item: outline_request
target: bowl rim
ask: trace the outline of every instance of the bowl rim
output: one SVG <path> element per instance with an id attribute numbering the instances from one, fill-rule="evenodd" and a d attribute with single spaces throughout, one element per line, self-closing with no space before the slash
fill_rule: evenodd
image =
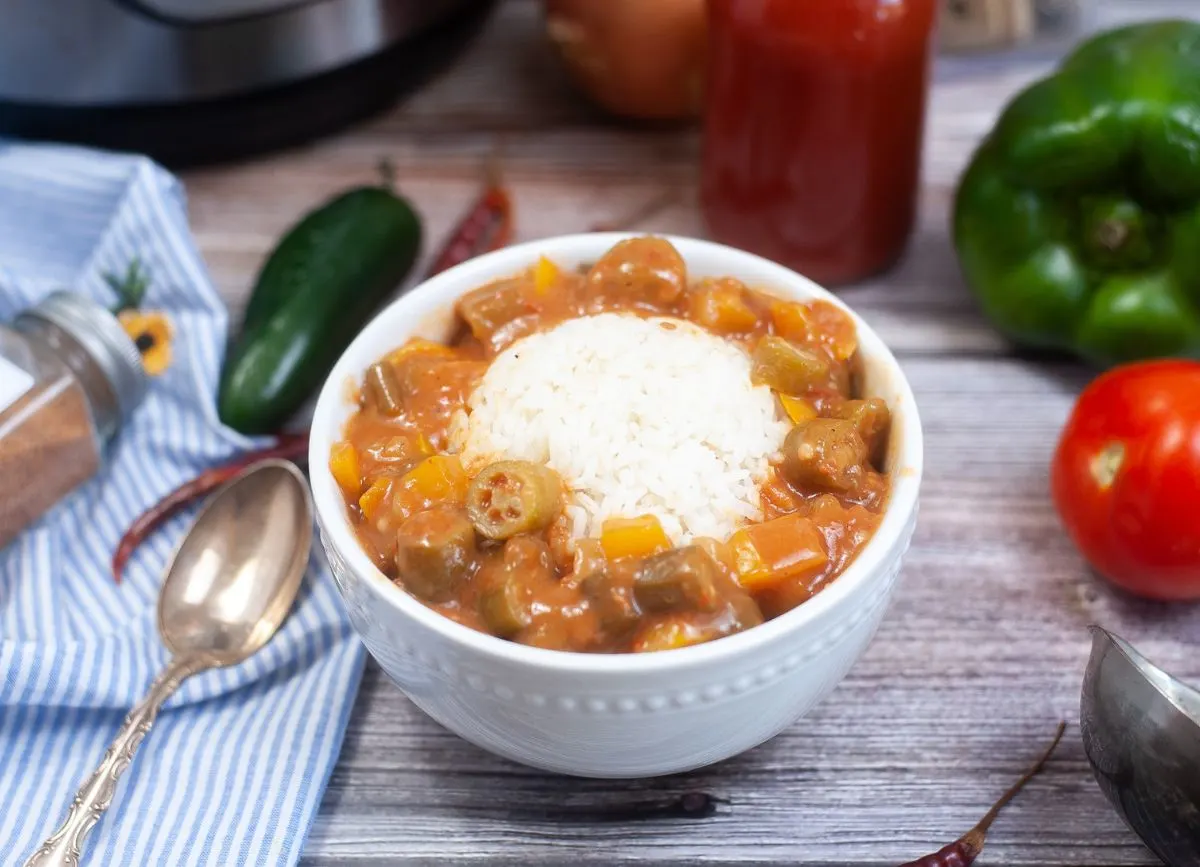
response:
<path id="1" fill-rule="evenodd" d="M 344 350 L 321 389 L 313 415 L 308 457 L 314 504 L 323 535 L 350 570 L 372 587 L 378 597 L 444 640 L 496 661 L 566 674 L 652 674 L 709 666 L 729 657 L 751 653 L 787 636 L 801 634 L 869 586 L 871 577 L 888 567 L 916 509 L 923 468 L 923 433 L 912 389 L 896 358 L 870 326 L 844 302 L 813 281 L 781 265 L 751 253 L 706 240 L 673 234 L 623 231 L 560 235 L 524 242 L 476 257 L 439 273 L 403 293 L 375 315 Z M 750 629 L 703 644 L 653 653 L 593 653 L 539 648 L 512 642 L 465 626 L 428 607 L 389 580 L 372 562 L 353 533 L 344 503 L 328 466 L 328 453 L 340 430 L 339 418 L 348 380 L 358 381 L 363 373 L 349 363 L 359 346 L 380 342 L 385 333 L 400 341 L 421 324 L 417 319 L 398 330 L 393 323 L 404 320 L 407 309 L 420 301 L 448 303 L 485 283 L 513 274 L 544 255 L 553 260 L 592 261 L 619 240 L 652 234 L 676 245 L 685 261 L 700 251 L 723 262 L 722 273 L 736 274 L 739 270 L 762 272 L 753 285 L 831 302 L 849 314 L 856 324 L 860 348 L 871 363 L 886 367 L 904 408 L 899 412 L 903 433 L 887 509 L 874 535 L 846 569 L 816 595 L 791 610 Z"/>

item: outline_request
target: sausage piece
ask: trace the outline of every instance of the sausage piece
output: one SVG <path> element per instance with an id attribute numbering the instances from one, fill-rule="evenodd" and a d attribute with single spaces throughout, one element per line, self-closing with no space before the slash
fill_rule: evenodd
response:
<path id="1" fill-rule="evenodd" d="M 815 418 L 792 429 L 786 437 L 783 448 L 783 461 L 780 469 L 785 479 L 801 492 L 826 491 L 837 493 L 851 493 L 863 486 L 867 477 L 868 448 L 853 421 L 842 419 Z"/>
<path id="2" fill-rule="evenodd" d="M 692 545 L 657 554 L 642 561 L 634 573 L 633 590 L 638 606 L 644 611 L 658 613 L 673 611 L 712 611 L 720 606 L 722 599 L 716 585 L 719 566 L 700 546 Z"/>
<path id="3" fill-rule="evenodd" d="M 833 414 L 838 418 L 847 420 L 854 423 L 867 448 L 870 462 L 877 469 L 883 468 L 887 442 L 891 424 L 890 411 L 885 401 L 877 397 L 864 400 L 850 400 L 840 405 Z"/>
<path id="4" fill-rule="evenodd" d="M 532 330 L 535 324 L 536 309 L 527 297 L 520 281 L 511 279 L 496 282 L 467 293 L 460 298 L 457 305 L 457 310 L 475 338 L 493 353 L 497 353 L 510 343 Z"/>
<path id="5" fill-rule="evenodd" d="M 683 295 L 687 285 L 686 265 L 678 251 L 665 239 L 648 236 L 621 241 L 608 250 L 596 263 L 588 274 L 586 282 L 587 295 L 593 306 L 602 308 L 613 304 L 658 309 L 669 307 Z"/>

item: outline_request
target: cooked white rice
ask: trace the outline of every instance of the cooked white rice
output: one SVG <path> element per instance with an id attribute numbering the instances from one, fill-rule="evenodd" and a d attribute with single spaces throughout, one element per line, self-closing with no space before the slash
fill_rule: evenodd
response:
<path id="1" fill-rule="evenodd" d="M 545 463 L 560 474 L 570 489 L 567 508 L 575 537 L 598 536 L 604 519 L 654 514 L 676 545 L 701 536 L 725 539 L 741 524 L 761 518 L 758 487 L 767 473 L 769 459 L 781 446 L 789 426 L 780 418 L 771 390 L 750 382 L 750 359 L 743 349 L 684 320 L 606 313 L 567 321 L 552 330 L 522 338 L 494 359 L 469 401 L 469 413 L 460 413 L 451 423 L 451 445 L 472 473 L 491 461 L 509 458 Z"/>

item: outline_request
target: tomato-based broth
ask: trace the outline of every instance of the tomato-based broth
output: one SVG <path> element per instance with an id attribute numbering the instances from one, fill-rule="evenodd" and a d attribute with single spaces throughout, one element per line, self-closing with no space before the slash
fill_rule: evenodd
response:
<path id="1" fill-rule="evenodd" d="M 533 646 L 582 652 L 632 652 L 671 649 L 713 640 L 757 625 L 806 601 L 842 572 L 879 526 L 890 487 L 883 465 L 891 417 L 884 400 L 861 397 L 861 370 L 854 322 L 833 303 L 784 301 L 728 277 L 690 280 L 679 252 L 664 239 L 645 237 L 619 242 L 592 266 L 569 269 L 543 258 L 524 272 L 468 292 L 456 304 L 459 333 L 446 344 L 412 338 L 369 367 L 330 463 L 361 545 L 384 574 L 427 606 L 474 629 Z"/>

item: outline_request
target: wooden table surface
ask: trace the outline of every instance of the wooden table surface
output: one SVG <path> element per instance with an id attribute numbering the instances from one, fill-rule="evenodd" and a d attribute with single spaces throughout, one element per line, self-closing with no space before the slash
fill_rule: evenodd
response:
<path id="1" fill-rule="evenodd" d="M 485 754 L 430 721 L 369 663 L 341 756 L 305 848 L 305 864 L 708 862 L 889 865 L 926 853 L 964 832 L 1044 747 L 1060 718 L 1072 723 L 1055 760 L 997 822 L 980 865 L 1141 865 L 1155 860 L 1104 801 L 1085 761 L 1077 727 L 1079 690 L 1089 648 L 1088 623 L 1104 623 L 1178 675 L 1200 676 L 1200 610 L 1140 603 L 1118 595 L 1090 575 L 1058 527 L 1047 493 L 1047 462 L 1060 427 L 1088 372 L 1077 365 L 1017 359 L 978 314 L 957 273 L 946 233 L 947 205 L 957 174 L 1005 98 L 1045 67 L 1040 62 L 939 60 L 928 123 L 922 220 L 906 260 L 888 275 L 840 292 L 894 348 L 916 392 L 928 439 L 921 519 L 897 598 L 872 646 L 831 698 L 768 744 L 703 772 L 636 782 L 585 781 L 548 776 Z M 288 224 L 324 197 L 370 178 L 380 156 L 394 160 L 403 189 L 420 208 L 435 246 L 478 189 L 481 162 L 502 140 L 505 172 L 514 194 L 521 240 L 585 229 L 595 221 L 618 217 L 672 187 L 681 202 L 642 224 L 648 230 L 702 235 L 694 202 L 698 140 L 694 130 L 642 130 L 605 121 L 574 96 L 539 39 L 538 5 L 515 0 L 500 5 L 479 39 L 453 68 L 386 115 L 310 147 L 186 176 L 196 233 L 216 280 L 236 310 L 264 255 Z M 703 821 L 616 819 L 626 805 L 696 791 L 723 798 L 716 815 Z M 1100 6 L 1101 23 L 1197 8 L 1186 0 L 1112 0 Z"/>

